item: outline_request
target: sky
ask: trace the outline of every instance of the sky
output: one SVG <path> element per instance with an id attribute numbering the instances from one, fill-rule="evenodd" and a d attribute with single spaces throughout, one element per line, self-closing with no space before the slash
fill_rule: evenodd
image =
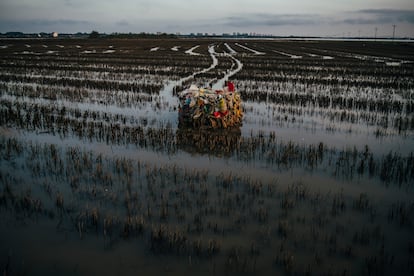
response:
<path id="1" fill-rule="evenodd" d="M 190 33 L 250 33 L 286 36 L 292 35 L 296 36 L 371 37 L 392 37 L 395 24 L 395 37 L 414 37 L 414 0 L 286 0 L 116 0 L 0 0 L 0 32 L 17 31 L 31 33 L 48 32 L 69 33 L 98 31 L 100 33 L 121 33 L 160 32 L 185 34 Z"/>

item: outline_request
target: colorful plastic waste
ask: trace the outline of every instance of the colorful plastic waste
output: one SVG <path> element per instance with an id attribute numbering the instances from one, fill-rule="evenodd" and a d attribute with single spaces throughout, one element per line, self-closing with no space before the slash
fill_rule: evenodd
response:
<path id="1" fill-rule="evenodd" d="M 187 89 L 179 93 L 180 104 L 179 109 L 179 123 L 182 125 L 189 126 L 195 128 L 226 128 L 241 125 L 243 115 L 240 94 L 236 91 L 233 82 L 227 82 L 227 85 L 221 90 L 213 90 L 199 87 L 192 85 Z"/>

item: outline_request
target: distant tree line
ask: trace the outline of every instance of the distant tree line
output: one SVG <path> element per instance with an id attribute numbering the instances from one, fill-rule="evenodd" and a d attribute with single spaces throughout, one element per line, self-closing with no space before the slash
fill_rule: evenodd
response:
<path id="1" fill-rule="evenodd" d="M 176 38 L 178 37 L 174 34 L 160 33 L 148 33 L 143 32 L 139 33 L 113 33 L 106 36 L 106 37 L 113 38 Z"/>
<path id="2" fill-rule="evenodd" d="M 89 38 L 95 39 L 98 38 L 119 38 L 123 39 L 130 38 L 177 38 L 177 35 L 173 34 L 161 33 L 147 33 L 143 32 L 139 33 L 118 33 L 104 34 L 100 34 L 97 30 L 96 32 L 95 30 L 90 33 Z"/>

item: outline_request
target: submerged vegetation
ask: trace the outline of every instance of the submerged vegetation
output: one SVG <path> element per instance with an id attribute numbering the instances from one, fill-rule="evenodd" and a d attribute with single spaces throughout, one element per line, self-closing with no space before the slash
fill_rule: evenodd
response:
<path id="1" fill-rule="evenodd" d="M 188 266 L 187 257 L 191 258 L 191 262 L 206 262 L 206 269 L 211 270 L 208 260 L 214 260 L 226 271 L 237 272 L 284 271 L 288 273 L 321 273 L 332 268 L 332 263 L 336 264 L 334 273 L 341 274 L 356 271 L 347 264 L 356 260 L 365 260 L 367 264 L 358 266 L 364 274 L 377 270 L 376 262 L 381 262 L 381 271 L 385 274 L 392 271 L 412 271 L 412 261 L 405 239 L 396 239 L 395 232 L 412 232 L 414 220 L 414 200 L 388 200 L 382 204 L 365 192 L 347 196 L 342 189 L 334 192 L 315 191 L 310 183 L 295 179 L 282 184 L 277 178 L 270 181 L 261 180 L 253 176 L 238 176 L 230 172 L 215 173 L 208 170 L 191 170 L 175 164 L 156 165 L 140 159 L 135 160 L 122 157 L 110 157 L 73 147 L 62 150 L 52 144 L 22 143 L 15 139 L 2 140 L 1 156 L 3 165 L 7 160 L 14 160 L 1 173 L 0 207 L 4 214 L 14 216 L 27 223 L 44 218 L 55 222 L 60 229 L 62 221 L 67 221 L 62 231 L 82 240 L 92 236 L 101 237 L 105 249 L 109 250 L 126 240 L 138 241 L 137 245 L 152 255 L 183 256 L 183 266 Z M 33 180 L 29 182 L 27 177 L 10 174 L 14 166 L 18 166 Z"/>
<path id="2" fill-rule="evenodd" d="M 0 40 L 0 214 L 4 223 L 0 228 L 0 268 L 4 274 L 130 274 L 134 273 L 201 274 L 360 275 L 414 274 L 414 202 L 413 198 L 414 170 L 414 52 L 411 43 L 268 41 L 218 41 L 183 39 L 89 40 Z M 178 93 L 192 82 L 201 87 L 219 86 L 228 78 L 235 83 L 243 101 L 244 118 L 241 127 L 216 130 L 196 129 L 178 126 Z"/>

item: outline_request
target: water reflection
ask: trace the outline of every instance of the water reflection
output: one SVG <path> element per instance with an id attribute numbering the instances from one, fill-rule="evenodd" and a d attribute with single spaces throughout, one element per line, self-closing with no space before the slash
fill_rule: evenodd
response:
<path id="1" fill-rule="evenodd" d="M 176 132 L 176 136 L 178 148 L 192 154 L 207 154 L 222 157 L 230 157 L 238 147 L 241 136 L 241 132 L 240 127 L 236 127 L 224 129 L 196 129 L 185 127 L 179 127 Z"/>

